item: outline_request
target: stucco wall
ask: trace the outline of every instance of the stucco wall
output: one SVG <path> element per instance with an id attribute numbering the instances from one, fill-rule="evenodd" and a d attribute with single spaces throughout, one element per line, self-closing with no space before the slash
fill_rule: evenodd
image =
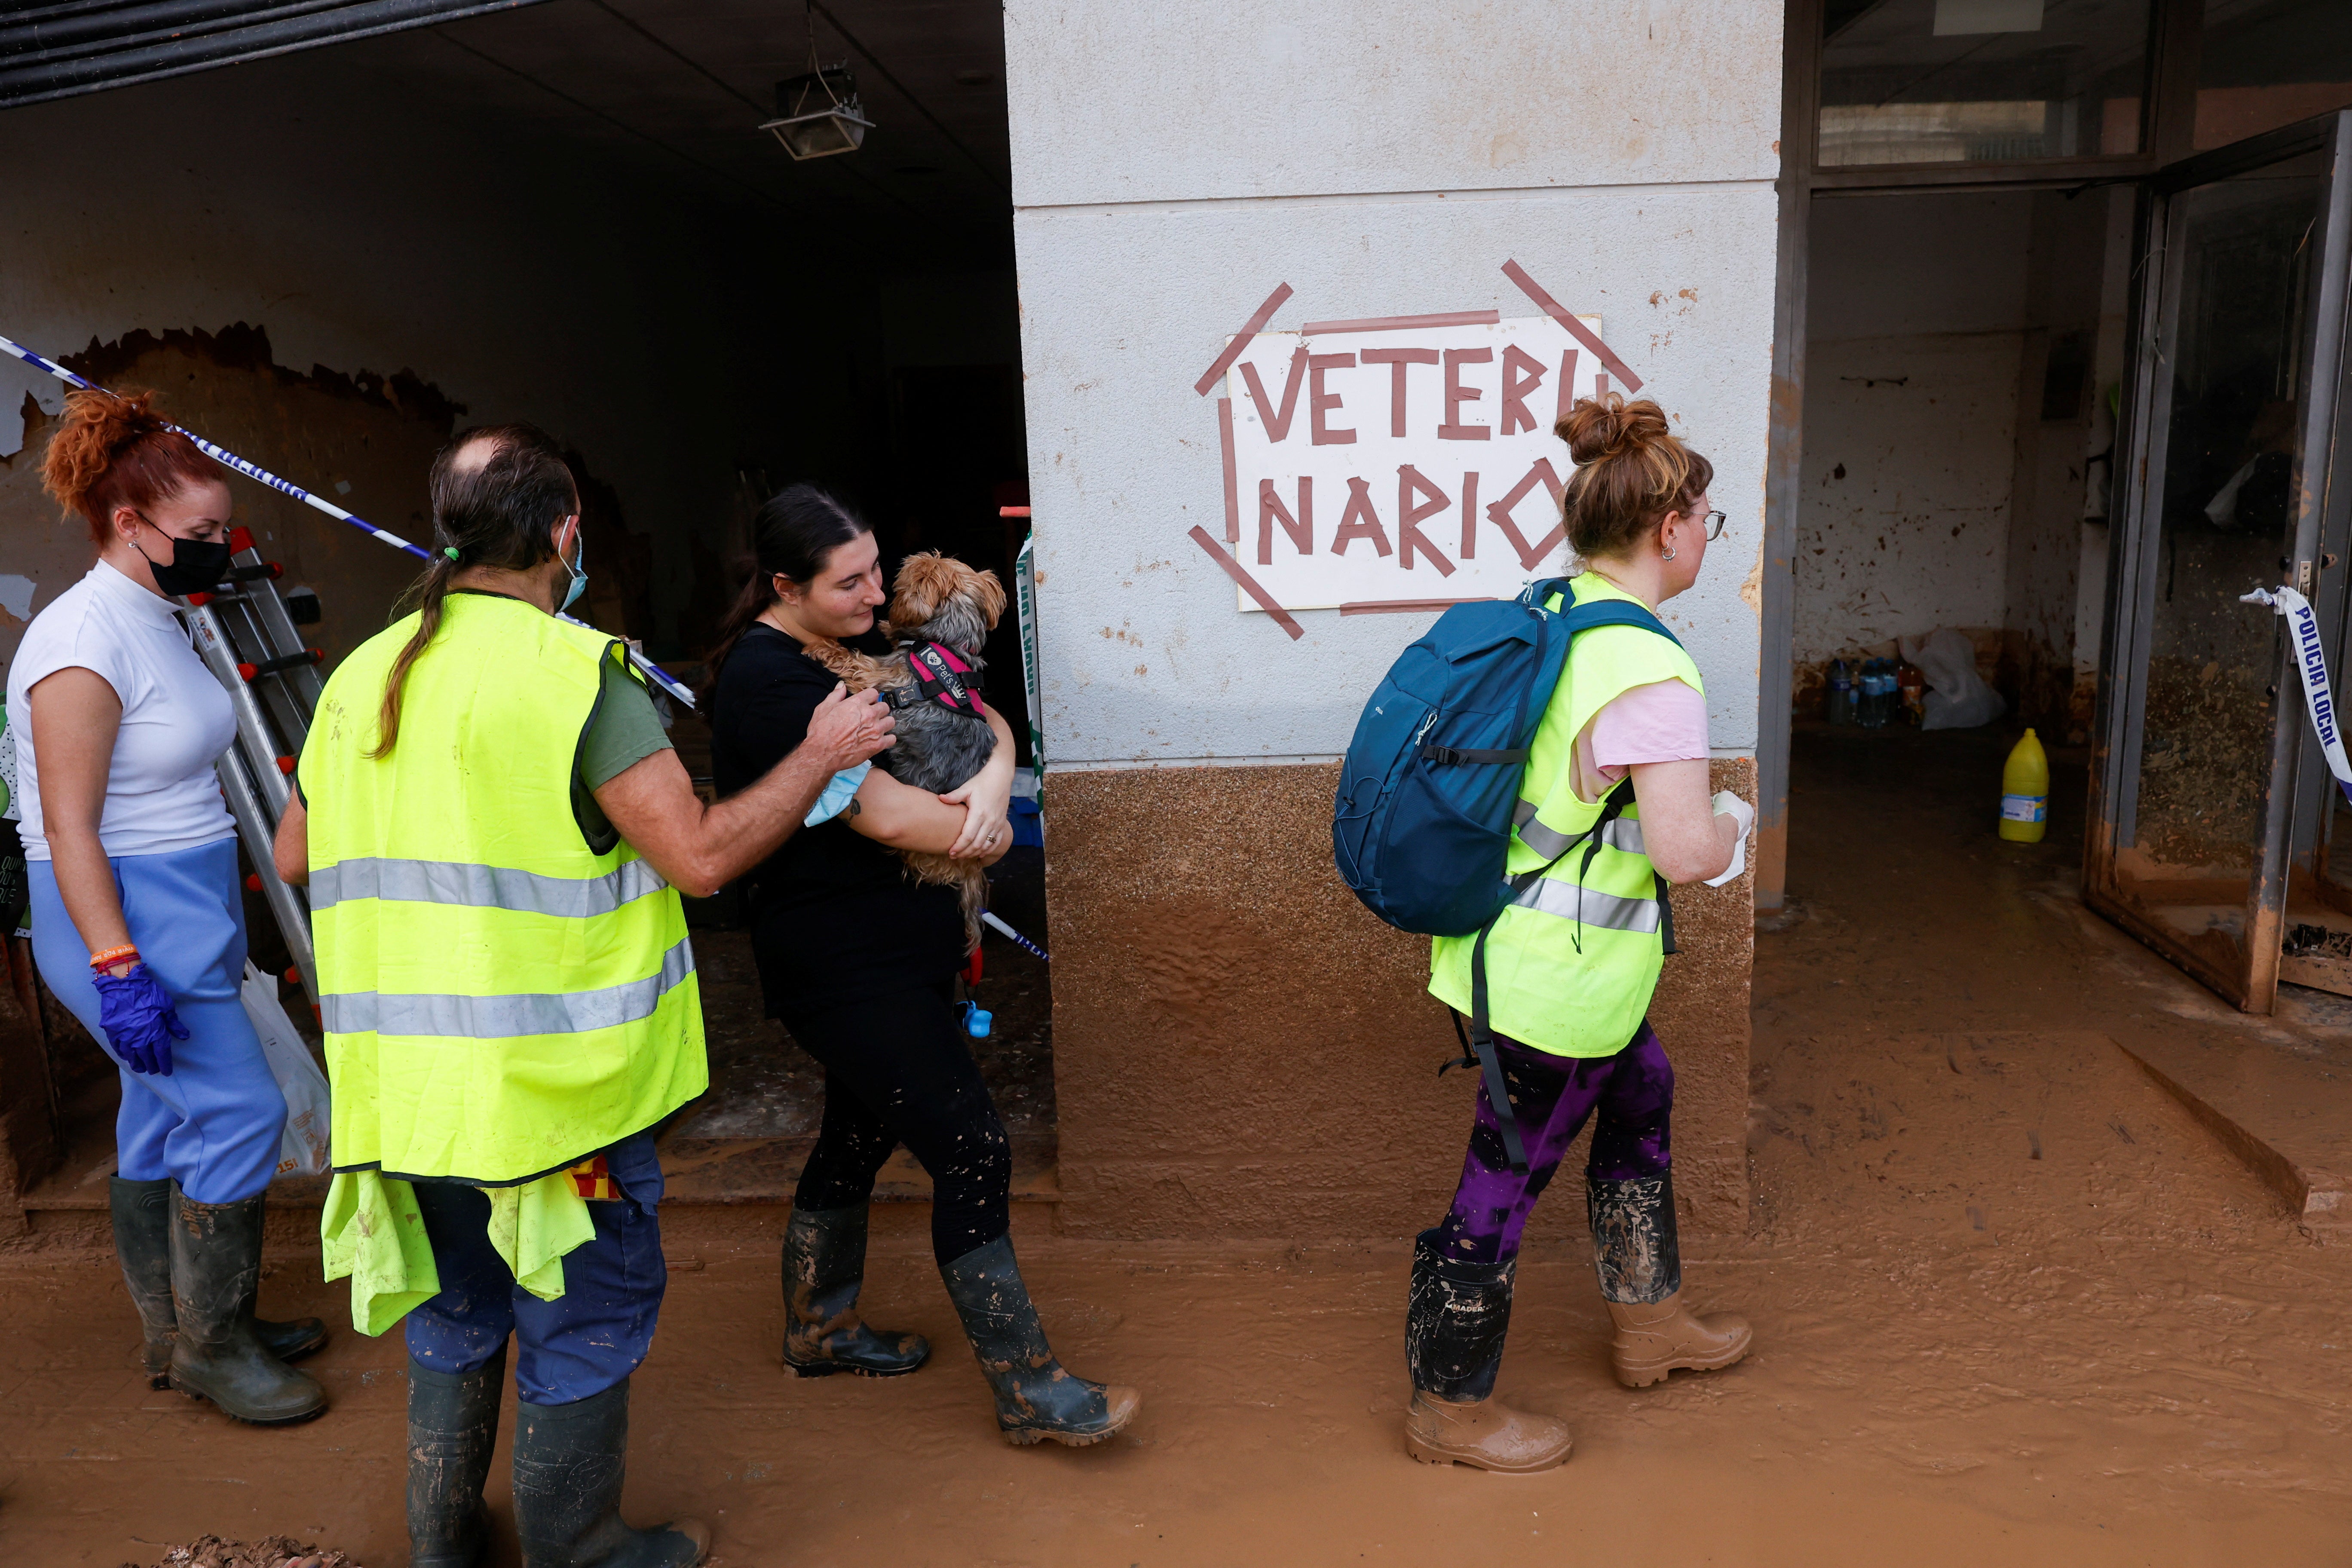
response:
<path id="1" fill-rule="evenodd" d="M 1097 771 L 1058 778 L 1049 785 L 1049 892 L 1063 1228 L 1090 1237 L 1398 1237 L 1436 1223 L 1458 1177 L 1475 1089 L 1470 1073 L 1435 1071 L 1460 1053 L 1444 1007 L 1424 993 L 1428 942 L 1372 921 L 1335 876 L 1327 845 L 1333 765 Z M 1668 960 L 1650 1014 L 1677 1073 L 1673 1142 L 1676 1193 L 1685 1227 L 1716 1235 L 1743 1227 L 1747 1203 L 1745 1148 L 1753 920 L 1748 878 L 1723 889 L 1683 888 L 1673 898 L 1679 952 Z M 1575 1235 L 1584 1229 L 1580 1145 L 1530 1226 L 1533 1237 Z M 1716 784 L 1753 798 L 1753 764 L 1732 758 L 1716 763 Z"/>
<path id="2" fill-rule="evenodd" d="M 1514 259 L 1570 311 L 1600 315 L 1601 334 L 1718 470 L 1713 499 L 1732 521 L 1700 586 L 1666 608 L 1707 677 L 1714 744 L 1737 771 L 1755 742 L 1758 564 L 1768 410 L 1780 80 L 1779 8 L 1720 4 L 1590 9 L 1564 26 L 1558 8 L 1519 0 L 1444 16 L 1391 2 L 1344 7 L 1293 0 L 1237 16 L 1195 0 L 1139 10 L 1098 0 L 1013 0 L 1007 39 L 1030 460 L 1038 555 L 1051 870 L 1066 1223 L 1078 1229 L 1381 1234 L 1420 1223 L 1458 1160 L 1464 1096 L 1420 1085 L 1451 1032 L 1421 993 L 1426 946 L 1383 928 L 1348 899 L 1328 870 L 1328 768 L 1212 765 L 1317 763 L 1342 751 L 1370 686 L 1433 616 L 1301 611 L 1296 642 L 1265 615 L 1236 613 L 1234 586 L 1187 531 L 1223 531 L 1223 466 L 1216 408 L 1193 384 L 1277 283 L 1296 290 L 1271 324 L 1494 309 L 1507 318 L 1538 313 L 1500 268 Z M 1692 1095 L 1676 1148 L 1736 1149 L 1745 1100 L 1748 921 L 1738 915 L 1699 922 L 1691 994 L 1722 1016 L 1684 1047 Z M 1742 1166 L 1726 1155 L 1696 1187 L 1712 1226 L 1744 1204 Z"/>

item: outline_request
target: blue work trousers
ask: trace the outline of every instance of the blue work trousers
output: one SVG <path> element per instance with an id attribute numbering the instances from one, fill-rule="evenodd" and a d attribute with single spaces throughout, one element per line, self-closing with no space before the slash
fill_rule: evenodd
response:
<path id="1" fill-rule="evenodd" d="M 664 1187 L 652 1130 L 647 1129 L 602 1152 L 622 1198 L 588 1202 L 595 1235 L 563 1258 L 564 1295 L 549 1302 L 522 1289 L 488 1238 L 489 1200 L 479 1188 L 449 1181 L 416 1181 L 413 1184 L 441 1282 L 441 1292 L 412 1310 L 404 1321 L 411 1357 L 432 1371 L 467 1373 L 484 1365 L 512 1335 L 517 1339 L 516 1384 L 522 1402 L 541 1406 L 570 1404 L 603 1393 L 634 1373 L 649 1350 L 667 1282 L 656 1210 Z"/>
<path id="2" fill-rule="evenodd" d="M 49 988 L 117 1063 L 122 1088 L 117 1127 L 119 1175 L 129 1181 L 174 1180 L 189 1198 L 212 1205 L 250 1198 L 267 1187 L 278 1162 L 287 1107 L 240 998 L 247 947 L 235 838 L 225 838 L 191 849 L 110 859 L 131 938 L 191 1035 L 172 1044 L 173 1072 L 169 1076 L 135 1074 L 121 1065 L 100 1025 L 100 1005 L 89 966 L 89 950 L 65 910 L 50 861 L 28 862 L 35 963 Z"/>

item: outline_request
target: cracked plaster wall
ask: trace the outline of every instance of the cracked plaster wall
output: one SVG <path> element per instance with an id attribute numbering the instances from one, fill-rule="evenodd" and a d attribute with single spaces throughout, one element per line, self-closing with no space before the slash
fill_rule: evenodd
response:
<path id="1" fill-rule="evenodd" d="M 0 165 L 10 169 L 7 221 L 0 226 L 0 331 L 55 357 L 136 332 L 259 327 L 279 365 L 350 376 L 409 370 L 464 408 L 466 422 L 530 418 L 574 446 L 617 493 L 629 527 L 667 547 L 723 516 L 733 481 L 734 430 L 705 417 L 681 388 L 726 379 L 720 291 L 677 284 L 709 273 L 709 216 L 646 181 L 455 101 L 422 95 L 371 70 L 365 44 L 320 50 L 22 109 L 0 116 Z M 352 432 L 257 429 L 250 458 L 301 483 L 328 483 L 362 469 Z M 35 612 L 72 578 L 36 544 L 55 510 L 14 482 L 0 526 L 0 575 L 36 575 Z M 60 386 L 12 360 L 0 363 L 0 447 L 16 448 L 23 396 L 56 413 Z M 338 503 L 416 538 L 421 467 L 411 484 L 356 487 Z M 689 588 L 687 550 L 653 550 L 654 596 L 672 616 Z M 200 382 L 164 388 L 191 417 L 216 400 Z M 373 573 L 404 579 L 414 563 L 373 545 Z M 344 525 L 306 513 L 296 525 L 320 535 Z M 257 504 L 261 488 L 236 480 L 240 505 Z M 22 618 L 0 595 L 0 633 Z"/>

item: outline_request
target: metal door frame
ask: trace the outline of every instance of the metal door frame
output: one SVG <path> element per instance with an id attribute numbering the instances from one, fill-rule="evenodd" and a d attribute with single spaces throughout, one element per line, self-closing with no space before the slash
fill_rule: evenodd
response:
<path id="1" fill-rule="evenodd" d="M 2289 868 L 2288 840 L 2310 841 L 2297 823 L 2316 823 L 2320 795 L 2299 786 L 2306 720 L 2292 654 L 2281 648 L 2262 857 L 2247 899 L 2243 970 L 2223 969 L 2173 931 L 2146 918 L 2125 898 L 2114 873 L 2116 847 L 2128 834 L 2141 759 L 2142 727 L 2126 721 L 2144 702 L 2156 578 L 2158 530 L 2148 521 L 2150 497 L 2161 499 L 2169 435 L 2168 380 L 2148 369 L 2164 363 L 2176 342 L 2179 279 L 2169 251 L 2179 219 L 2175 198 L 2192 189 L 2320 150 L 2333 154 L 2315 234 L 2323 245 L 2297 478 L 2294 542 L 2286 574 L 2313 599 L 2326 626 L 2341 625 L 2344 602 L 2342 552 L 2326 558 L 2321 547 L 2323 516 L 2340 510 L 2344 487 L 2334 483 L 2346 318 L 2347 256 L 2352 256 L 2352 201 L 2339 199 L 2352 169 L 2352 110 L 2315 118 L 2188 159 L 2159 171 L 2143 187 L 2137 226 L 2141 238 L 2128 316 L 2135 325 L 2125 373 L 2122 505 L 2110 552 L 2084 880 L 2085 901 L 2248 1013 L 2268 1014 L 2273 1005 Z"/>

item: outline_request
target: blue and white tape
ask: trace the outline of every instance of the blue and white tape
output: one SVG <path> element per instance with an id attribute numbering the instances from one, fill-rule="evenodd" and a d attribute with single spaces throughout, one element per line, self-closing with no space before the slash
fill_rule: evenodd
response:
<path id="1" fill-rule="evenodd" d="M 2310 716 L 2331 773 L 2348 803 L 2352 801 L 2352 760 L 2348 760 L 2325 663 L 2324 646 L 2315 613 L 2306 599 L 2294 589 L 2283 585 L 2274 590 L 2256 589 L 2241 598 L 2241 602 L 2266 605 L 2287 621 Z"/>
<path id="2" fill-rule="evenodd" d="M 200 436 L 173 423 L 167 427 L 188 437 L 207 458 L 330 516 L 358 528 L 380 541 L 425 562 L 433 558 L 428 551 L 374 525 Z M 0 350 L 77 388 L 99 391 L 109 390 L 5 337 L 0 335 Z M 690 690 L 634 648 L 628 656 L 642 672 L 668 696 L 692 709 L 696 702 Z"/>
<path id="3" fill-rule="evenodd" d="M 983 910 L 980 917 L 982 921 L 1028 952 L 1049 963 L 1049 953 L 990 911 Z"/>

